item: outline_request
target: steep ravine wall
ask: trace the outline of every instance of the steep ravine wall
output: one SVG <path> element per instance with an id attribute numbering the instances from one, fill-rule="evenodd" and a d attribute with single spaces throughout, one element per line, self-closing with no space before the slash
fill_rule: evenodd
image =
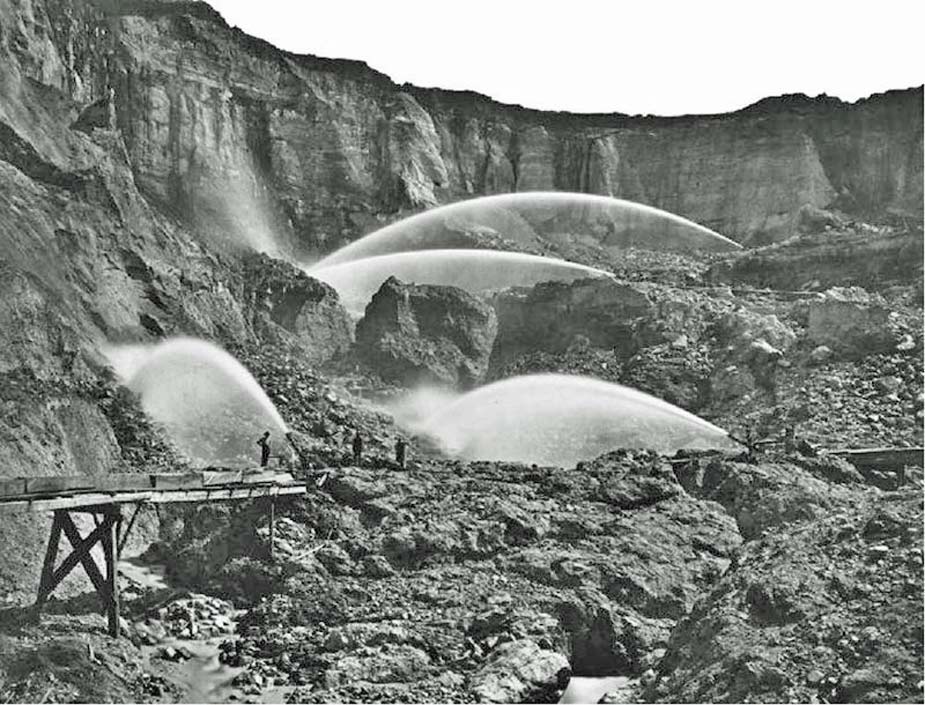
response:
<path id="1" fill-rule="evenodd" d="M 398 86 L 362 63 L 291 55 L 229 27 L 208 6 L 193 2 L 96 2 L 97 19 L 82 26 L 73 17 L 94 15 L 88 0 L 31 0 L 33 15 L 74 31 L 54 33 L 50 40 L 80 59 L 62 62 L 73 76 L 59 79 L 79 100 L 113 85 L 117 116 L 139 187 L 146 195 L 192 218 L 201 227 L 239 238 L 261 249 L 293 248 L 305 255 L 330 251 L 403 211 L 481 194 L 542 189 L 584 191 L 631 199 L 676 212 L 745 243 L 768 243 L 790 235 L 800 206 L 835 206 L 870 216 L 893 210 L 922 217 L 922 88 L 893 91 L 850 105 L 833 98 L 796 96 L 767 99 L 734 114 L 670 118 L 552 113 L 499 104 L 476 94 Z"/>

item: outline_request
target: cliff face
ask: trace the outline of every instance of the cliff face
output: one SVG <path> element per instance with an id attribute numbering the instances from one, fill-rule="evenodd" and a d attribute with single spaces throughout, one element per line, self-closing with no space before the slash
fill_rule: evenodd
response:
<path id="1" fill-rule="evenodd" d="M 137 184 L 143 193 L 193 219 L 198 226 L 270 251 L 278 247 L 305 255 L 328 251 L 366 232 L 395 212 L 481 194 L 544 189 L 583 191 L 636 200 L 683 215 L 744 243 L 765 243 L 789 236 L 801 205 L 832 206 L 869 215 L 893 210 L 922 216 L 922 89 L 894 91 L 849 106 L 835 99 L 794 96 L 767 100 L 729 115 L 665 118 L 547 113 L 498 104 L 482 96 L 399 86 L 362 64 L 290 55 L 229 27 L 206 5 L 193 2 L 65 2 L 16 0 L 37 19 L 32 31 L 30 73 L 67 90 L 76 100 L 86 102 L 113 86 L 116 113 Z M 43 16 L 54 30 L 39 31 Z"/>
<path id="2" fill-rule="evenodd" d="M 326 355 L 351 342 L 346 317 L 332 289 L 301 284 L 304 275 L 287 263 L 245 262 L 221 243 L 201 238 L 169 212 L 153 207 L 149 194 L 140 192 L 128 149 L 116 122 L 116 100 L 112 100 L 105 80 L 117 48 L 96 7 L 77 3 L 0 0 L 0 355 L 0 476 L 96 474 L 158 468 L 150 447 L 137 454 L 123 429 L 130 411 L 113 405 L 114 384 L 102 365 L 101 347 L 107 342 L 152 342 L 165 335 L 184 333 L 229 343 L 268 338 Z M 11 591 L 36 584 L 46 520 L 43 514 L 16 515 L 5 524 L 4 540 L 22 550 L 13 561 L 0 561 L 0 601 Z"/>
<path id="3" fill-rule="evenodd" d="M 369 230 L 372 215 L 482 194 L 531 190 L 584 191 L 632 199 L 678 213 L 744 242 L 769 241 L 786 235 L 801 205 L 827 206 L 837 199 L 848 208 L 918 210 L 922 195 L 922 91 L 894 92 L 851 107 L 834 100 L 775 99 L 732 115 L 670 119 L 546 114 L 497 104 L 478 96 L 399 87 L 362 66 L 283 54 L 231 30 L 215 20 L 162 15 L 148 18 L 116 17 L 110 21 L 120 54 L 114 76 L 120 120 L 142 189 L 206 214 L 223 179 L 242 180 L 260 207 L 269 211 L 275 227 L 304 248 L 328 250 Z"/>

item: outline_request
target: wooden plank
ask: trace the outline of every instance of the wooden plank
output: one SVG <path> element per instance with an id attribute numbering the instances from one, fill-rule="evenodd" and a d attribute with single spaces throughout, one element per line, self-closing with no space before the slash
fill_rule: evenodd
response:
<path id="1" fill-rule="evenodd" d="M 194 502 L 245 499 L 263 496 L 275 496 L 305 494 L 306 484 L 255 484 L 193 489 L 151 490 L 140 492 L 108 493 L 82 493 L 67 497 L 7 498 L 0 498 L 0 510 L 45 511 L 127 503 L 146 502 L 157 504 L 179 502 Z"/>
<path id="2" fill-rule="evenodd" d="M 887 468 L 902 468 L 908 466 L 922 466 L 925 449 L 920 447 L 912 448 L 883 448 L 861 449 L 844 449 L 829 451 L 830 454 L 842 457 L 859 467 Z"/>
<path id="3" fill-rule="evenodd" d="M 90 476 L 46 476 L 44 477 L 31 477 L 25 478 L 25 494 L 45 494 L 78 490 L 93 490 L 97 479 Z"/>
<path id="4" fill-rule="evenodd" d="M 25 478 L 0 478 L 0 497 L 25 494 L 26 492 L 26 483 Z"/>
<path id="5" fill-rule="evenodd" d="M 49 495 L 69 495 L 84 492 L 108 493 L 113 492 L 144 491 L 150 489 L 166 490 L 179 489 L 197 489 L 205 487 L 239 484 L 293 483 L 292 474 L 263 470 L 248 471 L 200 471 L 184 473 L 162 473 L 158 474 L 124 473 L 99 476 L 55 476 L 24 478 L 5 478 L 0 481 L 0 498 L 19 497 L 26 499 L 23 495 L 38 497 Z"/>
<path id="6" fill-rule="evenodd" d="M 99 491 L 111 492 L 120 491 L 145 490 L 153 488 L 152 475 L 144 473 L 119 473 L 99 477 L 93 488 Z"/>
<path id="7" fill-rule="evenodd" d="M 205 486 L 234 484 L 241 483 L 244 475 L 243 471 L 207 471 L 202 471 L 202 484 Z"/>
<path id="8" fill-rule="evenodd" d="M 43 564 L 38 594 L 35 606 L 37 610 L 40 610 L 42 605 L 47 599 L 54 587 L 52 583 L 55 574 L 54 565 L 57 557 L 62 528 L 61 520 L 57 512 L 54 515 L 49 539 Z"/>
<path id="9" fill-rule="evenodd" d="M 307 487 L 303 485 L 280 486 L 276 485 L 254 485 L 246 487 L 226 487 L 171 493 L 153 493 L 148 501 L 157 504 L 163 503 L 186 502 L 215 501 L 234 499 L 246 499 L 255 497 L 305 494 Z"/>
<path id="10" fill-rule="evenodd" d="M 122 552 L 137 518 L 142 508 L 142 504 L 139 503 L 135 505 L 134 511 L 125 530 L 121 532 L 118 538 L 117 555 L 120 556 Z"/>
<path id="11" fill-rule="evenodd" d="M 0 483 L 0 497 L 63 495 L 82 492 L 142 490 L 151 488 L 150 476 L 146 474 L 115 474 L 103 476 L 58 476 L 4 479 Z"/>
<path id="12" fill-rule="evenodd" d="M 154 489 L 176 489 L 199 488 L 203 486 L 203 472 L 189 472 L 187 473 L 165 473 L 152 475 Z"/>
<path id="13" fill-rule="evenodd" d="M 275 502 L 272 496 L 269 501 L 269 557 L 271 561 L 275 558 L 274 552 L 275 534 Z"/>
<path id="14" fill-rule="evenodd" d="M 108 630 L 111 637 L 118 638 L 120 633 L 120 600 L 118 578 L 118 551 L 117 547 L 118 535 L 121 523 L 121 513 L 118 507 L 115 507 L 112 512 L 106 515 L 103 524 L 106 529 L 102 537 L 102 542 L 106 572 L 105 591 L 101 596 L 106 606 L 108 622 Z"/>
<path id="15" fill-rule="evenodd" d="M 295 480 L 292 475 L 288 473 L 281 473 L 274 471 L 262 471 L 258 472 L 254 472 L 244 473 L 242 481 L 245 484 L 261 484 L 265 483 L 286 484 L 291 483 Z"/>

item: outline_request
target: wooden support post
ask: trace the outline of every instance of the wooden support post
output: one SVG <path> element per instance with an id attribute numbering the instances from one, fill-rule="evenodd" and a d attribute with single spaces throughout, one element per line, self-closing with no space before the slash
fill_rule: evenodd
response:
<path id="1" fill-rule="evenodd" d="M 121 558 L 121 554 L 127 542 L 128 537 L 133 527 L 141 509 L 141 505 L 139 502 L 135 507 L 134 511 L 124 531 L 120 531 L 120 533 L 117 553 Z"/>
<path id="2" fill-rule="evenodd" d="M 106 589 L 102 596 L 105 603 L 108 620 L 108 628 L 111 636 L 117 638 L 120 634 L 120 600 L 118 580 L 118 537 L 121 526 L 121 512 L 118 506 L 114 506 L 104 517 L 103 524 L 107 527 L 102 537 L 102 542 L 106 567 Z"/>
<path id="3" fill-rule="evenodd" d="M 35 606 L 35 616 L 37 620 L 40 616 L 41 608 L 53 588 L 51 584 L 54 576 L 54 565 L 57 557 L 62 529 L 62 522 L 57 510 L 53 517 L 53 521 L 42 569 L 38 594 Z"/>
<path id="4" fill-rule="evenodd" d="M 274 558 L 275 520 L 275 499 L 272 495 L 269 499 L 269 557 L 272 562 Z"/>

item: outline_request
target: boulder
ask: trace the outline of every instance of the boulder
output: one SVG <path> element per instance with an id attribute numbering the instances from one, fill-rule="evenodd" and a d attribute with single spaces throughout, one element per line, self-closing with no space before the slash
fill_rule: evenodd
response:
<path id="1" fill-rule="evenodd" d="M 829 289 L 821 298 L 809 302 L 807 336 L 814 344 L 827 346 L 842 357 L 857 358 L 875 353 L 892 351 L 900 339 L 896 318 L 883 298 L 858 287 Z"/>
<path id="2" fill-rule="evenodd" d="M 742 308 L 727 314 L 718 320 L 716 326 L 717 340 L 727 343 L 725 353 L 721 357 L 710 381 L 711 396 L 717 400 L 730 399 L 742 397 L 757 389 L 771 389 L 775 387 L 777 370 L 796 339 L 795 333 L 775 315 L 762 314 Z"/>
<path id="3" fill-rule="evenodd" d="M 364 574 L 373 578 L 382 578 L 389 577 L 395 574 L 395 570 L 384 556 L 377 554 L 371 554 L 364 558 L 362 564 Z"/>
<path id="4" fill-rule="evenodd" d="M 357 327 L 357 356 L 384 378 L 410 386 L 423 383 L 463 387 L 473 387 L 484 379 L 497 330 L 497 318 L 493 308 L 477 297 L 456 287 L 406 284 L 391 276 L 373 297 Z"/>
<path id="5" fill-rule="evenodd" d="M 322 545 L 317 551 L 316 556 L 317 560 L 329 571 L 334 575 L 351 575 L 355 570 L 355 565 L 347 552 L 336 544 L 330 543 Z"/>
<path id="6" fill-rule="evenodd" d="M 814 348 L 811 352 L 809 358 L 811 363 L 818 365 L 826 362 L 832 358 L 833 352 L 831 348 L 825 345 L 821 345 Z"/>
<path id="7" fill-rule="evenodd" d="M 797 227 L 801 232 L 808 233 L 816 233 L 844 226 L 844 219 L 837 214 L 827 210 L 822 209 L 807 203 L 802 206 L 798 212 L 797 217 Z"/>
<path id="8" fill-rule="evenodd" d="M 521 639 L 500 645 L 492 652 L 484 665 L 471 678 L 471 689 L 478 701 L 492 703 L 549 702 L 547 695 L 563 686 L 561 674 L 568 673 L 569 665 L 566 657 L 557 652 L 543 649 L 532 640 Z"/>
<path id="9" fill-rule="evenodd" d="M 695 413 L 704 403 L 709 386 L 709 380 L 714 372 L 710 349 L 702 343 L 689 344 L 687 335 L 681 335 L 675 342 L 649 346 L 639 351 L 625 363 L 621 375 L 616 381 L 646 392 Z M 685 344 L 679 345 L 678 340 Z"/>
<path id="10" fill-rule="evenodd" d="M 601 677 L 623 675 L 637 669 L 640 655 L 639 640 L 631 626 L 640 620 L 626 619 L 615 610 L 603 596 L 591 594 L 579 599 L 565 600 L 559 607 L 560 623 L 569 636 L 571 670 L 574 675 L 590 677 Z"/>
<path id="11" fill-rule="evenodd" d="M 113 88 L 109 87 L 105 95 L 85 107 L 80 113 L 76 121 L 71 124 L 71 128 L 77 130 L 88 133 L 97 128 L 109 130 L 116 126 L 116 119 Z"/>
<path id="12" fill-rule="evenodd" d="M 778 350 L 782 353 L 786 352 L 796 340 L 796 334 L 775 315 L 758 313 L 742 308 L 724 315 L 717 323 L 717 330 L 719 337 L 728 341 L 740 359 L 752 357 L 754 343 L 761 341 L 761 346 Z"/>
<path id="13" fill-rule="evenodd" d="M 820 518 L 838 507 L 849 506 L 853 500 L 853 495 L 843 484 L 851 484 L 851 478 L 844 474 L 838 476 L 837 461 L 826 460 L 811 465 L 808 469 L 784 462 L 756 465 L 713 458 L 707 463 L 702 475 L 692 484 L 688 484 L 684 489 L 694 496 L 719 503 L 736 522 L 740 533 L 745 539 L 752 539 L 774 530 L 783 525 Z M 829 479 L 841 484 L 829 484 Z"/>
<path id="14" fill-rule="evenodd" d="M 353 654 L 347 655 L 337 660 L 332 668 L 325 672 L 325 680 L 332 685 L 361 682 L 374 683 L 391 683 L 412 682 L 421 678 L 431 664 L 431 660 L 427 653 L 415 647 L 402 644 L 387 644 L 377 648 L 373 648 Z"/>

